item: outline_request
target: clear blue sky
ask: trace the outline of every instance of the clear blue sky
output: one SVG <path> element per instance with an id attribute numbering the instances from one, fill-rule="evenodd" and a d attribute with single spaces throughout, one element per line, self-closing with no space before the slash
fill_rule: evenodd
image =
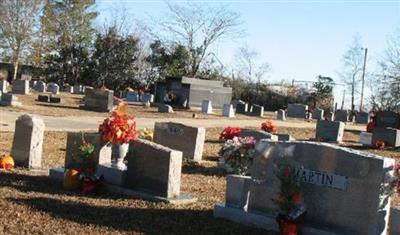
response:
<path id="1" fill-rule="evenodd" d="M 196 1 L 197 2 L 205 2 L 210 5 L 217 4 L 227 4 L 230 9 L 241 14 L 247 34 L 244 38 L 234 40 L 226 40 L 219 43 L 213 49 L 223 63 L 229 65 L 233 63 L 236 49 L 245 43 L 256 50 L 261 54 L 260 60 L 270 63 L 272 67 L 269 81 L 292 80 L 314 80 L 316 76 L 320 74 L 333 77 L 335 81 L 340 82 L 336 72 L 340 71 L 341 59 L 346 50 L 351 43 L 354 36 L 358 34 L 362 39 L 363 46 L 368 48 L 368 52 L 371 63 L 367 64 L 367 70 L 371 71 L 375 69 L 372 64 L 372 60 L 379 58 L 385 48 L 388 35 L 394 32 L 396 27 L 400 27 L 400 0 L 354 0 L 284 1 L 253 0 L 229 1 L 208 1 Z M 165 1 L 150 0 L 146 1 L 126 0 L 115 1 L 107 0 L 98 0 L 98 9 L 100 13 L 99 22 L 103 21 L 108 15 L 110 9 L 122 5 L 127 9 L 127 13 L 138 19 L 145 20 L 150 16 L 161 17 L 166 9 Z M 169 1 L 176 3 L 185 1 Z M 337 90 L 336 95 L 341 94 Z"/>

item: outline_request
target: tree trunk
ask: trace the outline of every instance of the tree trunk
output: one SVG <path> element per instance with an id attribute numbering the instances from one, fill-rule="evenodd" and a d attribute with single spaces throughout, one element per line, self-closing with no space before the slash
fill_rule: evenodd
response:
<path id="1" fill-rule="evenodd" d="M 13 65 L 14 69 L 13 73 L 13 77 L 12 81 L 16 80 L 19 66 L 19 61 L 17 60 L 15 61 L 14 61 Z"/>

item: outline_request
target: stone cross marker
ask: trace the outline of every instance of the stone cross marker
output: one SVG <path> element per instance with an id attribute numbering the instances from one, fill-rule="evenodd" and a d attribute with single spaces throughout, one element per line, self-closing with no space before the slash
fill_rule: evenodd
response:
<path id="1" fill-rule="evenodd" d="M 15 127 L 15 132 L 12 147 L 11 155 L 15 159 L 16 165 L 31 168 L 42 168 L 42 149 L 45 125 L 42 119 L 26 114 L 21 116 L 16 120 Z"/>
<path id="2" fill-rule="evenodd" d="M 235 117 L 234 108 L 233 110 L 233 105 L 231 104 L 224 104 L 223 109 L 223 116 L 226 117 L 231 118 Z"/>
<path id="3" fill-rule="evenodd" d="M 390 169 L 395 163 L 394 159 L 384 158 L 367 153 L 339 147 L 333 145 L 322 143 L 298 141 L 290 142 L 272 142 L 263 140 L 256 145 L 256 152 L 250 177 L 242 177 L 235 186 L 229 180 L 227 187 L 227 207 L 231 208 L 242 204 L 240 195 L 249 195 L 248 199 L 247 214 L 262 214 L 271 222 L 275 224 L 275 213 L 278 206 L 270 199 L 275 199 L 280 189 L 280 181 L 274 174 L 276 165 L 281 162 L 285 162 L 295 168 L 296 179 L 300 182 L 304 200 L 307 208 L 307 213 L 304 223 L 322 229 L 328 233 L 309 233 L 313 234 L 359 234 L 366 235 L 387 234 L 390 209 L 390 200 L 382 200 L 388 196 L 387 192 L 380 190 L 382 186 L 388 183 L 386 175 L 390 173 Z M 248 184 L 247 189 L 241 185 Z"/>
<path id="4" fill-rule="evenodd" d="M 202 113 L 211 114 L 213 110 L 212 105 L 212 104 L 211 100 L 203 100 L 202 103 Z"/>
<path id="5" fill-rule="evenodd" d="M 307 105 L 299 104 L 288 104 L 287 115 L 287 117 L 300 118 L 306 118 L 308 106 Z"/>
<path id="6" fill-rule="evenodd" d="M 201 161 L 202 157 L 205 139 L 205 134 L 206 130 L 202 127 L 193 127 L 184 125 L 179 123 L 167 122 L 162 123 L 158 122 L 159 123 L 155 123 L 154 134 L 154 142 L 165 146 L 174 149 L 178 150 L 183 152 L 183 157 L 195 161 Z"/>
<path id="7" fill-rule="evenodd" d="M 128 163 L 128 167 L 126 181 L 126 185 L 130 188 L 150 193 L 154 195 L 169 198 L 177 198 L 180 194 L 180 186 L 182 159 L 182 152 L 174 150 L 146 140 L 138 139 L 130 144 L 130 150 L 127 155 Z"/>
<path id="8" fill-rule="evenodd" d="M 108 112 L 112 110 L 113 106 L 113 91 L 109 90 L 104 90 L 96 89 L 98 90 L 92 89 L 86 89 L 85 92 L 85 99 L 84 97 L 85 102 L 84 109 L 89 110 L 101 112 Z"/>
<path id="9" fill-rule="evenodd" d="M 327 142 L 332 142 L 341 143 L 343 138 L 344 132 L 344 128 L 345 124 L 343 122 L 329 121 L 323 120 L 319 120 L 317 121 L 316 130 L 316 136 L 315 138 L 320 141 Z"/>
<path id="10" fill-rule="evenodd" d="M 381 111 L 376 114 L 376 123 L 377 127 L 390 127 L 398 129 L 400 129 L 400 114 L 394 112 L 386 111 Z"/>
<path id="11" fill-rule="evenodd" d="M 12 84 L 12 93 L 17 94 L 23 94 L 21 95 L 29 94 L 29 80 L 14 80 Z"/>

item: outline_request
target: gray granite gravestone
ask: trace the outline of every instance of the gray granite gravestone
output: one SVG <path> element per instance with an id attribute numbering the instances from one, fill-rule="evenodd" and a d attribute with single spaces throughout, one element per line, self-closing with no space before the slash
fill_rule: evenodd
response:
<path id="1" fill-rule="evenodd" d="M 234 108 L 233 110 L 233 105 L 231 104 L 224 104 L 223 109 L 223 113 L 222 113 L 224 117 L 232 118 L 235 117 Z"/>
<path id="2" fill-rule="evenodd" d="M 250 114 L 253 116 L 263 117 L 264 115 L 264 107 L 259 105 L 254 104 L 253 106 L 252 104 L 252 109 Z"/>
<path id="3" fill-rule="evenodd" d="M 400 129 L 391 128 L 389 127 L 378 127 L 374 129 L 372 135 L 372 142 L 373 144 L 377 142 L 375 141 L 384 141 L 386 145 L 387 146 L 396 147 L 400 147 Z"/>
<path id="4" fill-rule="evenodd" d="M 318 120 L 317 122 L 316 129 L 316 139 L 319 141 L 328 142 L 332 142 L 341 143 L 343 138 L 345 124 L 343 122 L 331 121 L 322 120 Z"/>
<path id="5" fill-rule="evenodd" d="M 202 103 L 202 113 L 209 114 L 211 114 L 213 111 L 212 104 L 211 100 L 203 100 Z"/>
<path id="6" fill-rule="evenodd" d="M 49 83 L 47 86 L 47 91 L 51 93 L 57 95 L 55 94 L 59 94 L 59 85 L 58 85 L 54 83 Z"/>
<path id="7" fill-rule="evenodd" d="M 139 95 L 138 93 L 133 91 L 129 91 L 126 96 L 126 101 L 135 102 L 139 102 Z"/>
<path id="8" fill-rule="evenodd" d="M 165 104 L 159 104 L 158 107 L 158 112 L 165 113 L 172 113 L 174 112 L 173 108 L 169 105 Z"/>
<path id="9" fill-rule="evenodd" d="M 84 92 L 83 87 L 82 85 L 74 85 L 72 89 L 72 93 L 75 94 L 82 94 Z"/>
<path id="10" fill-rule="evenodd" d="M 267 132 L 266 131 L 258 130 L 246 129 L 242 129 L 242 130 L 239 136 L 242 137 L 254 137 L 256 141 L 258 141 L 262 139 L 269 139 L 277 141 L 278 140 L 278 136 L 275 135 Z"/>
<path id="11" fill-rule="evenodd" d="M 376 113 L 376 126 L 379 127 L 390 127 L 398 129 L 400 129 L 400 114 L 394 112 L 388 111 L 382 111 Z"/>
<path id="12" fill-rule="evenodd" d="M 143 103 L 149 102 L 152 103 L 154 102 L 154 95 L 152 94 L 146 93 L 144 94 L 140 97 L 140 98 Z"/>
<path id="13" fill-rule="evenodd" d="M 236 113 L 245 114 L 247 113 L 248 109 L 248 104 L 242 101 L 239 101 L 236 105 Z"/>
<path id="14" fill-rule="evenodd" d="M 45 82 L 41 81 L 38 81 L 35 86 L 35 90 L 39 92 L 46 92 L 46 87 L 47 87 Z"/>
<path id="15" fill-rule="evenodd" d="M 333 234 L 350 235 L 354 234 L 365 235 L 387 234 L 391 200 L 383 200 L 388 197 L 388 192 L 382 191 L 380 188 L 388 184 L 387 175 L 395 162 L 393 159 L 376 156 L 371 154 L 323 143 L 298 141 L 290 142 L 271 142 L 267 140 L 263 140 L 257 144 L 255 157 L 250 177 L 231 176 L 227 181 L 227 200 L 225 205 L 216 205 L 214 212 L 215 216 L 229 219 L 249 225 L 255 225 L 276 230 L 278 229 L 275 219 L 277 206 L 272 200 L 276 198 L 280 188 L 280 181 L 274 174 L 277 164 L 284 162 L 294 167 L 296 180 L 300 182 L 307 213 L 305 217 L 303 233 L 309 235 Z"/>
<path id="16" fill-rule="evenodd" d="M 65 169 L 71 168 L 78 167 L 82 164 L 82 157 L 80 154 L 79 146 L 82 144 L 82 133 L 68 132 L 67 137 L 66 151 L 65 160 Z M 94 145 L 94 165 L 100 164 L 104 164 L 111 163 L 111 153 L 112 155 L 111 145 L 107 145 L 102 141 L 101 134 L 97 133 L 84 133 L 84 137 L 87 142 Z"/>
<path id="17" fill-rule="evenodd" d="M 85 96 L 84 101 L 85 99 L 84 109 L 89 110 L 101 112 L 108 112 L 112 110 L 113 108 L 113 91 L 109 90 L 103 90 L 97 89 L 99 90 L 91 89 L 86 89 L 85 92 Z"/>
<path id="18" fill-rule="evenodd" d="M 135 190 L 139 190 L 163 197 L 170 198 L 177 198 L 180 194 L 180 184 L 182 160 L 182 152 L 174 150 L 146 140 L 138 139 L 130 144 L 130 150 L 127 155 L 128 163 L 128 167 L 126 179 L 126 186 Z"/>
<path id="19" fill-rule="evenodd" d="M 282 121 L 286 120 L 286 114 L 285 110 L 279 109 L 277 112 L 277 120 L 282 120 Z"/>
<path id="20" fill-rule="evenodd" d="M 17 94 L 23 94 L 21 95 L 29 94 L 29 80 L 14 80 L 12 83 L 12 93 Z"/>
<path id="21" fill-rule="evenodd" d="M 0 106 L 11 106 L 15 107 L 22 106 L 21 102 L 18 101 L 18 97 L 17 96 L 10 93 L 4 93 L 6 94 L 2 94 L 0 104 Z"/>
<path id="22" fill-rule="evenodd" d="M 183 157 L 195 161 L 201 161 L 202 157 L 205 139 L 205 134 L 206 130 L 202 127 L 193 127 L 184 125 L 179 123 L 167 122 L 156 122 L 154 130 L 154 142 L 165 146 L 174 149 L 178 150 L 183 152 Z"/>
<path id="23" fill-rule="evenodd" d="M 325 112 L 324 117 L 324 119 L 330 121 L 334 121 L 334 116 L 335 116 L 333 112 Z"/>
<path id="24" fill-rule="evenodd" d="M 370 114 L 367 112 L 358 112 L 355 117 L 355 122 L 361 124 L 368 124 L 368 123 L 370 120 Z"/>
<path id="25" fill-rule="evenodd" d="M 308 106 L 303 104 L 288 104 L 287 115 L 287 117 L 300 118 L 306 118 Z"/>
<path id="26" fill-rule="evenodd" d="M 335 119 L 333 120 L 343 122 L 348 122 L 349 120 L 349 114 L 350 114 L 348 110 L 337 110 L 335 114 Z"/>
<path id="27" fill-rule="evenodd" d="M 320 120 L 324 120 L 324 110 L 319 108 L 316 108 L 312 114 L 312 118 L 315 119 Z"/>
<path id="28" fill-rule="evenodd" d="M 36 169 L 42 167 L 42 150 L 45 126 L 45 125 L 42 119 L 26 114 L 21 116 L 16 120 L 15 127 L 15 132 L 12 147 L 11 155 L 14 159 L 17 166 L 22 166 Z"/>

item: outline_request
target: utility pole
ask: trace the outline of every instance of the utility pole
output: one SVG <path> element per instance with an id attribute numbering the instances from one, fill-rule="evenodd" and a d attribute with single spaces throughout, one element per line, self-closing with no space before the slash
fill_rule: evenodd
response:
<path id="1" fill-rule="evenodd" d="M 362 86 L 361 91 L 360 108 L 359 107 L 361 113 L 363 110 L 363 106 L 364 90 L 364 81 L 366 65 L 366 61 L 368 48 L 361 48 L 365 50 L 364 58 L 364 62 L 362 74 Z"/>
<path id="2" fill-rule="evenodd" d="M 343 91 L 343 97 L 342 99 L 341 110 L 345 109 L 344 108 L 345 96 L 345 87 Z"/>

